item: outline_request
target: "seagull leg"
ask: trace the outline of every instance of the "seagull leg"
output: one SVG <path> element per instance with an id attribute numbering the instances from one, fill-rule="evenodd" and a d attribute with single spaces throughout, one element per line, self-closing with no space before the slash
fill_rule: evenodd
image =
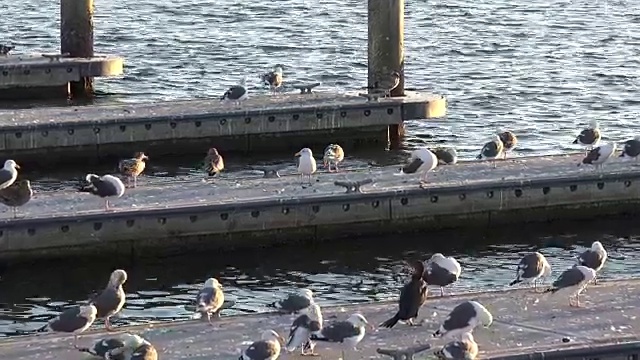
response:
<path id="1" fill-rule="evenodd" d="M 14 218 L 15 218 L 19 217 L 17 215 L 17 208 L 15 207 L 13 207 L 13 212 Z"/>
<path id="2" fill-rule="evenodd" d="M 339 172 L 338 165 L 338 163 L 335 163 L 335 172 Z"/>
<path id="3" fill-rule="evenodd" d="M 211 318 L 211 313 L 208 312 L 206 313 L 208 322 L 210 325 L 213 325 Z"/>
<path id="4" fill-rule="evenodd" d="M 111 326 L 110 319 L 108 316 L 104 321 L 106 330 L 109 331 L 114 331 L 114 328 Z"/>
<path id="5" fill-rule="evenodd" d="M 133 188 L 136 188 L 137 184 L 137 175 L 134 175 L 133 178 L 133 183 L 134 181 Z"/>
<path id="6" fill-rule="evenodd" d="M 441 286 L 440 288 L 441 292 L 441 297 L 445 296 L 444 295 L 444 287 Z"/>
<path id="7" fill-rule="evenodd" d="M 109 202 L 107 198 L 105 198 L 105 211 L 108 211 L 109 209 Z"/>
<path id="8" fill-rule="evenodd" d="M 77 349 L 79 349 L 78 344 L 77 346 L 78 336 L 76 333 L 74 336 L 73 347 Z"/>

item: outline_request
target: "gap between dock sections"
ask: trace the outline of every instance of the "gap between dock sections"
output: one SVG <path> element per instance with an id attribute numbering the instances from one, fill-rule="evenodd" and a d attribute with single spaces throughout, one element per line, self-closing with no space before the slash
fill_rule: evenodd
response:
<path id="1" fill-rule="evenodd" d="M 532 288 L 462 293 L 441 297 L 430 297 L 417 318 L 424 321 L 422 326 L 411 327 L 400 323 L 392 329 L 377 328 L 367 333 L 355 358 L 384 358 L 374 353 L 376 348 L 405 348 L 420 343 L 431 343 L 436 349 L 445 342 L 440 339 L 432 339 L 431 335 L 454 306 L 465 300 L 478 300 L 491 311 L 494 317 L 494 324 L 488 328 L 476 328 L 474 335 L 479 345 L 482 358 L 578 348 L 636 340 L 640 326 L 640 311 L 637 305 L 640 298 L 640 279 L 605 281 L 597 285 L 588 287 L 582 296 L 586 308 L 572 308 L 568 306 L 567 294 L 534 294 Z M 161 358 L 167 360 L 225 358 L 237 357 L 239 352 L 260 336 L 260 331 L 271 328 L 285 336 L 294 317 L 270 313 L 224 317 L 224 310 L 222 317 L 214 320 L 214 327 L 201 320 L 181 321 L 170 323 L 156 323 L 119 328 L 118 330 L 138 333 L 153 343 L 159 351 Z M 40 334 L 0 340 L 0 357 L 22 360 L 35 353 L 48 353 L 69 360 L 80 359 L 79 354 L 69 346 L 72 336 L 53 334 Z M 397 309 L 396 301 L 324 307 L 325 324 L 336 319 L 343 320 L 353 312 L 360 312 L 375 326 L 393 315 Z M 80 344 L 88 346 L 97 339 L 112 335 L 102 330 L 92 330 L 81 336 Z M 329 359 L 339 355 L 340 347 L 319 342 L 315 350 Z M 539 301 L 524 300 L 524 294 Z M 281 355 L 285 360 L 292 355 Z M 554 271 L 555 278 L 560 271 Z"/>

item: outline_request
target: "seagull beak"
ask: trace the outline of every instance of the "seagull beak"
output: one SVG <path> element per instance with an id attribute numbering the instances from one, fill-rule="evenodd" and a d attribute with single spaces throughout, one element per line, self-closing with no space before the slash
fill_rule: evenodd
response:
<path id="1" fill-rule="evenodd" d="M 15 168 L 20 169 L 21 167 L 20 166 L 16 164 L 15 167 Z"/>
<path id="2" fill-rule="evenodd" d="M 297 154 L 296 152 L 294 156 L 299 157 L 297 156 L 301 156 L 301 152 L 297 152 Z"/>

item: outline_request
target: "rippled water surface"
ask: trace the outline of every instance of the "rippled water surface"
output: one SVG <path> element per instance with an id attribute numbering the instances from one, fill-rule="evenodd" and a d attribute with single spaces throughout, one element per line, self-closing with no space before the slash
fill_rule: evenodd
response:
<path id="1" fill-rule="evenodd" d="M 544 0 L 533 2 L 514 0 L 446 1 L 406 1 L 406 70 L 408 86 L 441 93 L 449 97 L 449 118 L 429 122 L 413 121 L 409 127 L 409 144 L 447 142 L 464 151 L 476 152 L 479 144 L 498 128 L 508 128 L 517 132 L 521 139 L 520 152 L 556 153 L 566 150 L 577 130 L 593 119 L 600 120 L 606 139 L 620 140 L 628 138 L 640 125 L 636 120 L 640 102 L 634 98 L 639 85 L 640 3 L 632 1 L 580 0 Z M 305 0 L 255 1 L 189 0 L 174 2 L 163 0 L 126 2 L 111 0 L 97 0 L 96 5 L 96 48 L 98 52 L 124 55 L 126 59 L 125 75 L 120 79 L 99 80 L 99 89 L 109 95 L 106 102 L 134 102 L 219 95 L 228 86 L 245 74 L 257 82 L 257 75 L 277 62 L 286 65 L 285 77 L 292 81 L 321 80 L 325 90 L 341 92 L 358 88 L 366 84 L 366 0 Z M 58 50 L 58 2 L 35 3 L 0 0 L 9 21 L 0 24 L 0 29 L 6 36 L 4 41 L 16 44 L 21 52 L 50 52 Z"/>
<path id="2" fill-rule="evenodd" d="M 445 142 L 458 148 L 465 158 L 475 154 L 486 138 L 499 128 L 508 128 L 520 136 L 519 155 L 566 152 L 578 130 L 593 119 L 599 120 L 606 139 L 620 141 L 635 135 L 640 126 L 636 118 L 640 105 L 636 97 L 639 83 L 640 7 L 639 2 L 590 0 L 525 2 L 516 0 L 442 1 L 406 1 L 406 70 L 408 87 L 445 94 L 449 101 L 449 115 L 445 119 L 410 122 L 407 139 L 409 145 Z M 472 237 L 458 234 L 422 236 L 399 243 L 393 239 L 369 239 L 337 246 L 309 245 L 293 248 L 195 256 L 132 264 L 124 259 L 97 262 L 47 263 L 5 268 L 0 279 L 0 333 L 8 335 L 35 329 L 69 303 L 81 301 L 104 285 L 110 271 L 119 266 L 128 269 L 127 304 L 119 323 L 129 323 L 186 318 L 191 314 L 186 309 L 204 278 L 218 276 L 237 304 L 225 313 L 265 311 L 275 292 L 309 285 L 323 304 L 381 300 L 395 296 L 403 278 L 393 275 L 393 268 L 405 257 L 425 258 L 435 250 L 457 256 L 465 269 L 456 290 L 501 287 L 513 277 L 515 263 L 523 251 L 540 248 L 557 270 L 567 266 L 576 252 L 596 238 L 604 242 L 612 256 L 601 277 L 612 278 L 640 275 L 637 253 L 639 231 L 618 223 L 599 228 L 548 229 L 541 233 L 520 232 Z M 366 0 L 281 1 L 134 1 L 96 0 L 96 48 L 99 52 L 126 56 L 125 76 L 97 82 L 103 96 L 98 102 L 134 102 L 216 96 L 246 73 L 256 83 L 258 74 L 278 62 L 286 65 L 285 77 L 292 81 L 321 80 L 324 90 L 341 92 L 358 89 L 366 84 Z M 4 42 L 18 45 L 17 53 L 58 51 L 58 2 L 0 2 L 6 20 L 0 24 Z M 434 249 L 436 243 L 454 243 L 460 245 Z M 489 246 L 484 243 L 503 243 L 508 245 Z"/>

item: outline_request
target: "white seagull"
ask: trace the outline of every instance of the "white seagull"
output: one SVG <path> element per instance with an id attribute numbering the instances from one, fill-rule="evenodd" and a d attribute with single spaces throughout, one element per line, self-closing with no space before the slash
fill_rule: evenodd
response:
<path id="1" fill-rule="evenodd" d="M 299 157 L 298 162 L 297 169 L 301 176 L 301 182 L 304 178 L 304 176 L 308 176 L 308 183 L 311 184 L 311 176 L 315 173 L 317 168 L 316 161 L 313 156 L 312 150 L 308 148 L 304 148 L 295 154 L 296 157 Z"/>
<path id="2" fill-rule="evenodd" d="M 595 279 L 597 273 L 593 269 L 580 265 L 575 265 L 575 266 L 566 270 L 560 275 L 558 279 L 553 282 L 552 287 L 547 290 L 547 292 L 555 293 L 559 291 L 568 292 L 569 294 L 569 305 L 573 307 L 581 307 L 579 299 L 580 293 L 587 287 L 588 283 Z M 575 297 L 575 304 L 571 299 Z"/>
<path id="3" fill-rule="evenodd" d="M 428 172 L 433 170 L 437 167 L 438 163 L 438 159 L 436 155 L 431 151 L 425 147 L 421 147 L 411 152 L 410 162 L 401 169 L 401 173 L 408 174 L 418 173 L 421 175 L 420 178 L 421 184 L 427 181 Z"/>
<path id="4" fill-rule="evenodd" d="M 319 335 L 313 334 L 311 336 L 311 340 L 336 343 L 340 343 L 343 345 L 342 350 L 342 359 L 346 360 L 345 355 L 345 349 L 349 349 L 356 350 L 356 346 L 365 337 L 365 328 L 368 324 L 368 322 L 364 316 L 358 313 L 354 313 L 345 321 L 337 321 L 333 322 L 328 325 L 323 327 Z"/>
<path id="5" fill-rule="evenodd" d="M 233 85 L 225 92 L 221 98 L 221 100 L 225 101 L 233 101 L 236 105 L 240 105 L 240 103 L 248 98 L 248 90 L 246 87 L 246 77 L 243 77 L 237 85 Z"/>
<path id="6" fill-rule="evenodd" d="M 285 347 L 288 352 L 293 352 L 297 347 L 301 347 L 301 355 L 315 355 L 314 351 L 315 343 L 309 339 L 313 333 L 314 334 L 318 335 L 322 328 L 323 324 L 323 317 L 319 305 L 313 303 L 307 308 L 293 321 Z"/>
<path id="7" fill-rule="evenodd" d="M 4 189 L 8 187 L 14 183 L 18 175 L 18 171 L 15 169 L 20 169 L 20 165 L 19 167 L 14 160 L 8 159 L 10 160 L 6 160 L 2 169 L 0 169 L 0 189 Z"/>
<path id="8" fill-rule="evenodd" d="M 460 339 L 463 334 L 470 332 L 478 326 L 481 325 L 488 328 L 493 322 L 493 316 L 483 305 L 475 301 L 465 301 L 454 308 L 449 314 L 437 331 L 433 333 L 433 337 L 442 337 L 446 339 Z"/>
<path id="9" fill-rule="evenodd" d="M 594 148 L 588 152 L 578 165 L 587 164 L 594 165 L 596 169 L 600 169 L 601 170 L 605 162 L 610 159 L 616 150 L 616 144 L 612 142 L 611 143 L 607 143 Z"/>
<path id="10" fill-rule="evenodd" d="M 109 198 L 112 197 L 119 198 L 125 193 L 125 186 L 119 178 L 111 175 L 105 175 L 100 177 L 94 174 L 86 174 L 86 181 L 91 183 L 87 186 L 82 187 L 79 191 L 86 192 L 99 196 L 105 200 L 105 210 L 109 211 Z"/>
<path id="11" fill-rule="evenodd" d="M 461 274 L 461 267 L 457 260 L 452 257 L 446 257 L 440 253 L 435 253 L 425 264 L 425 271 L 423 277 L 424 281 L 429 285 L 435 285 L 440 286 L 441 296 L 444 296 L 444 287 L 449 285 L 457 281 Z"/>

